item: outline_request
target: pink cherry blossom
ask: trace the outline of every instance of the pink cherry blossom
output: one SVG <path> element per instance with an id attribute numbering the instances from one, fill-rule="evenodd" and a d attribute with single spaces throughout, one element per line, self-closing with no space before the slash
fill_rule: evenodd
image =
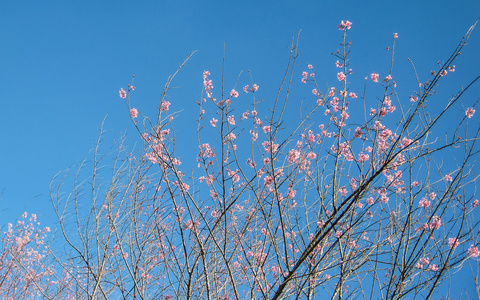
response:
<path id="1" fill-rule="evenodd" d="M 437 216 L 434 216 L 432 219 L 432 221 L 429 226 L 430 229 L 440 229 L 441 225 L 441 218 Z"/>
<path id="2" fill-rule="evenodd" d="M 449 238 L 448 240 L 448 244 L 449 248 L 451 248 L 455 249 L 459 244 L 459 242 L 457 238 Z"/>
<path id="3" fill-rule="evenodd" d="M 426 208 L 430 206 L 431 202 L 425 198 L 422 198 L 420 202 L 419 203 L 419 207 L 421 207 Z"/>
<path id="4" fill-rule="evenodd" d="M 420 259 L 420 263 L 423 265 L 427 265 L 431 262 L 430 261 L 428 257 L 424 257 Z"/>
<path id="5" fill-rule="evenodd" d="M 310 69 L 313 69 L 313 65 L 309 64 L 306 66 Z"/>
<path id="6" fill-rule="evenodd" d="M 228 123 L 231 125 L 235 125 L 235 120 L 233 115 L 231 115 L 227 117 Z"/>
<path id="7" fill-rule="evenodd" d="M 339 30 L 347 30 L 351 29 L 351 27 L 352 23 L 348 21 L 343 21 L 343 19 L 338 27 Z"/>
<path id="8" fill-rule="evenodd" d="M 468 255 L 469 253 L 470 257 L 475 258 L 479 256 L 480 254 L 480 250 L 479 252 L 478 248 L 473 245 L 471 245 L 471 246 L 468 250 Z"/>
<path id="9" fill-rule="evenodd" d="M 130 110 L 130 114 L 131 118 L 135 118 L 138 117 L 138 113 L 137 109 L 133 108 Z"/>
<path id="10" fill-rule="evenodd" d="M 163 111 L 167 111 L 169 110 L 169 106 L 172 104 L 168 101 L 163 101 L 161 107 L 162 105 L 161 110 Z"/>
<path id="11" fill-rule="evenodd" d="M 127 98 L 126 97 L 126 92 L 122 87 L 119 91 L 119 96 L 123 99 Z"/>
<path id="12" fill-rule="evenodd" d="M 369 159 L 369 155 L 368 154 L 364 154 L 362 151 L 358 156 L 358 161 L 360 162 L 364 162 L 368 160 Z"/>
<path id="13" fill-rule="evenodd" d="M 227 135 L 227 139 L 231 141 L 234 141 L 236 139 L 236 135 L 232 132 L 231 132 Z"/>
<path id="14" fill-rule="evenodd" d="M 337 79 L 340 81 L 345 81 L 346 77 L 344 73 L 343 72 L 339 72 L 338 74 L 337 72 Z"/>
<path id="15" fill-rule="evenodd" d="M 466 112 L 465 110 L 465 115 L 469 118 L 470 118 L 474 115 L 475 111 L 473 108 L 467 108 Z"/>
<path id="16" fill-rule="evenodd" d="M 239 94 L 235 89 L 232 89 L 230 93 L 230 96 L 236 98 L 240 95 Z"/>
<path id="17" fill-rule="evenodd" d="M 398 34 L 396 33 L 393 34 L 395 40 L 396 39 L 398 38 Z"/>
<path id="18" fill-rule="evenodd" d="M 213 117 L 211 121 L 210 119 L 210 122 L 211 126 L 216 127 L 216 125 L 218 121 L 218 120 L 214 118 Z"/>

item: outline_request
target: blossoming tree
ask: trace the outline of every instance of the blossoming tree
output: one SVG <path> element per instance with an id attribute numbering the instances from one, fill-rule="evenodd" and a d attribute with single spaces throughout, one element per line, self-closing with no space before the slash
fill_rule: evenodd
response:
<path id="1" fill-rule="evenodd" d="M 432 113 L 427 106 L 437 87 L 455 71 L 454 64 L 475 26 L 471 27 L 451 56 L 423 83 L 419 78 L 409 98 L 398 96 L 392 71 L 397 33 L 393 36 L 391 68 L 382 75 L 370 71 L 365 86 L 375 85 L 382 93 L 373 97 L 365 91 L 354 91 L 349 78 L 352 73 L 348 35 L 352 23 L 343 20 L 338 28 L 344 33 L 340 49 L 334 54 L 338 70 L 335 86 L 324 88 L 315 80 L 314 66 L 309 65 L 297 73 L 298 38 L 292 42 L 287 68 L 277 95 L 268 111 L 262 110 L 257 97 L 262 91 L 262 84 L 253 80 L 241 89 L 223 86 L 223 74 L 203 72 L 203 96 L 198 100 L 197 155 L 194 167 L 181 161 L 176 143 L 182 137 L 175 134 L 176 114 L 167 97 L 172 80 L 190 58 L 168 79 L 154 118 L 136 109 L 133 83 L 119 90 L 144 147 L 140 154 L 127 153 L 121 143 L 112 156 L 100 155 L 99 144 L 92 153 L 91 163 L 84 162 L 72 180 L 73 192 L 62 195 L 64 180 L 60 175 L 51 184 L 52 203 L 59 220 L 59 231 L 67 246 L 66 253 L 48 247 L 56 266 L 50 282 L 55 288 L 36 285 L 45 298 L 98 299 L 266 299 L 364 298 L 399 299 L 417 295 L 427 299 L 466 263 L 477 261 L 479 220 L 473 213 L 477 207 L 475 161 L 480 127 L 472 128 L 477 101 L 461 97 L 480 77 L 476 78 L 457 94 L 448 99 L 435 95 L 442 109 Z M 295 119 L 286 109 L 293 81 L 301 81 L 312 93 L 301 117 Z M 441 142 L 436 129 L 446 117 L 449 121 L 447 136 Z M 237 102 L 251 100 L 251 109 L 243 110 Z M 87 165 L 91 167 L 87 181 L 80 176 Z M 101 180 L 108 165 L 111 179 L 106 182 Z M 459 109 L 464 113 L 462 117 L 451 113 Z M 445 164 L 441 158 L 455 158 Z M 213 86 L 222 81 L 220 90 Z"/>

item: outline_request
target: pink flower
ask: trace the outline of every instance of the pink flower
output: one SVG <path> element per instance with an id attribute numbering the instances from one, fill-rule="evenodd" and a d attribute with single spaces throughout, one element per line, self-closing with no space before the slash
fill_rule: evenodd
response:
<path id="1" fill-rule="evenodd" d="M 448 240 L 448 244 L 449 248 L 451 248 L 455 249 L 459 244 L 459 242 L 457 238 L 449 238 Z"/>
<path id="2" fill-rule="evenodd" d="M 359 156 L 358 154 L 358 161 L 361 162 L 367 161 L 370 157 L 371 156 L 367 154 L 363 154 L 363 152 L 360 152 Z"/>
<path id="3" fill-rule="evenodd" d="M 231 132 L 226 136 L 227 140 L 234 141 L 236 139 L 236 135 L 232 132 Z"/>
<path id="4" fill-rule="evenodd" d="M 313 89 L 312 92 L 312 94 L 316 95 L 318 93 L 317 89 Z"/>
<path id="5" fill-rule="evenodd" d="M 394 38 L 394 39 L 398 38 L 398 34 L 396 33 L 393 34 Z"/>
<path id="6" fill-rule="evenodd" d="M 210 122 L 210 124 L 214 127 L 216 127 L 216 125 L 218 121 L 217 119 L 213 118 L 212 119 Z"/>
<path id="7" fill-rule="evenodd" d="M 348 21 L 343 21 L 343 19 L 338 27 L 339 30 L 347 30 L 351 29 L 351 27 L 352 23 Z"/>
<path id="8" fill-rule="evenodd" d="M 328 95 L 329 97 L 333 97 L 335 93 L 335 87 L 331 87 Z"/>
<path id="9" fill-rule="evenodd" d="M 339 68 L 343 67 L 343 64 L 342 64 L 337 60 L 335 64 L 337 68 Z"/>
<path id="10" fill-rule="evenodd" d="M 475 111 L 473 108 L 467 108 L 466 112 L 465 110 L 465 115 L 469 118 L 470 118 L 474 115 Z"/>
<path id="11" fill-rule="evenodd" d="M 343 72 L 339 72 L 338 74 L 337 72 L 337 79 L 340 81 L 344 81 L 346 78 L 345 74 Z"/>
<path id="12" fill-rule="evenodd" d="M 432 222 L 431 222 L 429 227 L 431 228 L 429 229 L 439 229 L 441 226 L 441 218 L 437 216 L 435 216 L 432 218 Z"/>
<path id="13" fill-rule="evenodd" d="M 393 76 L 389 75 L 383 80 L 388 82 L 393 78 L 391 77 Z"/>
<path id="14" fill-rule="evenodd" d="M 138 117 L 138 113 L 137 109 L 134 108 L 130 110 L 130 114 L 131 118 L 135 118 Z"/>
<path id="15" fill-rule="evenodd" d="M 236 98 L 239 96 L 239 93 L 233 89 L 232 89 L 230 93 L 230 96 Z"/>
<path id="16" fill-rule="evenodd" d="M 429 264 L 429 269 L 432 271 L 437 271 L 438 270 L 438 266 L 437 268 L 436 264 L 431 264 L 430 266 Z"/>
<path id="17" fill-rule="evenodd" d="M 451 176 L 449 175 L 445 175 L 445 180 L 451 182 L 453 180 Z"/>
<path id="18" fill-rule="evenodd" d="M 313 69 L 313 65 L 309 64 L 306 66 L 310 69 Z"/>
<path id="19" fill-rule="evenodd" d="M 218 214 L 216 210 L 214 210 L 211 212 L 211 216 L 214 218 L 217 218 L 218 216 Z"/>
<path id="20" fill-rule="evenodd" d="M 167 111 L 169 110 L 169 106 L 172 104 L 168 101 L 163 101 L 162 104 L 161 110 L 163 111 Z"/>
<path id="21" fill-rule="evenodd" d="M 357 95 L 355 93 L 351 92 L 349 93 L 349 97 L 353 98 L 357 98 Z"/>
<path id="22" fill-rule="evenodd" d="M 479 200 L 475 199 L 472 203 L 472 207 L 474 208 L 478 206 L 479 204 Z"/>
<path id="23" fill-rule="evenodd" d="M 243 87 L 243 91 L 246 93 L 248 93 L 249 89 L 249 85 L 247 85 Z"/>
<path id="24" fill-rule="evenodd" d="M 119 96 L 124 99 L 126 98 L 126 92 L 122 87 L 119 91 Z"/>
<path id="25" fill-rule="evenodd" d="M 426 198 L 422 198 L 420 202 L 419 203 L 419 207 L 421 207 L 426 208 L 430 206 L 430 200 L 429 202 Z"/>
<path id="26" fill-rule="evenodd" d="M 227 120 L 228 118 L 228 123 L 231 125 L 235 125 L 235 120 L 233 115 L 229 116 L 228 116 Z"/>
<path id="27" fill-rule="evenodd" d="M 259 87 L 257 84 L 253 84 L 253 87 L 252 88 L 254 92 L 258 91 Z"/>
<path id="28" fill-rule="evenodd" d="M 359 127 L 358 126 L 355 130 L 354 137 L 356 138 L 360 138 L 362 136 L 363 132 L 361 128 Z"/>
<path id="29" fill-rule="evenodd" d="M 423 265 L 428 265 L 430 262 L 429 258 L 424 258 L 426 257 L 420 259 L 420 263 Z"/>
<path id="30" fill-rule="evenodd" d="M 379 78 L 379 74 L 375 73 L 373 73 L 370 75 L 371 79 L 375 82 L 378 82 Z"/>
<path id="31" fill-rule="evenodd" d="M 470 245 L 472 246 L 468 249 L 468 255 L 469 253 L 470 257 L 475 258 L 479 256 L 480 254 L 480 252 L 477 247 L 474 247 L 474 245 Z"/>

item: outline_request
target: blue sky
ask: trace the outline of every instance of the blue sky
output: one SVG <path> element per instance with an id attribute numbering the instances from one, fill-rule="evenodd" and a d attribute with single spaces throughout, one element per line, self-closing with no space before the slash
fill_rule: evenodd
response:
<path id="1" fill-rule="evenodd" d="M 3 1 L 0 13 L 1 44 L 0 51 L 1 118 L 0 123 L 0 226 L 10 222 L 25 210 L 38 213 L 40 218 L 51 216 L 48 191 L 50 181 L 55 174 L 78 163 L 95 144 L 100 124 L 106 115 L 107 145 L 126 131 L 131 146 L 135 143 L 135 134 L 123 102 L 118 96 L 118 88 L 127 86 L 132 74 L 136 74 L 134 104 L 142 113 L 153 116 L 164 83 L 191 51 L 199 50 L 172 85 L 182 88 L 171 93 L 172 110 L 183 110 L 182 117 L 192 121 L 197 113 L 194 101 L 198 99 L 202 90 L 202 70 L 210 70 L 214 79 L 220 80 L 222 53 L 226 46 L 226 86 L 233 86 L 240 71 L 244 71 L 239 88 L 250 81 L 246 71 L 250 69 L 266 100 L 274 96 L 288 59 L 288 48 L 293 34 L 301 30 L 298 78 L 308 62 L 314 64 L 318 82 L 331 83 L 335 80 L 335 59 L 329 54 L 338 48 L 342 33 L 335 28 L 342 19 L 354 22 L 349 37 L 352 42 L 352 63 L 359 80 L 374 71 L 385 74 L 388 70 L 390 53 L 384 49 L 392 43 L 392 33 L 398 32 L 396 64 L 394 70 L 399 77 L 411 76 L 400 84 L 413 84 L 412 71 L 406 57 L 411 58 L 425 80 L 428 71 L 437 68 L 436 62 L 447 58 L 468 28 L 480 15 L 480 1 L 194 1 L 120 1 Z M 464 83 L 479 73 L 480 27 L 473 35 L 457 67 L 452 94 Z M 180 141 L 181 145 L 190 146 L 187 138 Z"/>

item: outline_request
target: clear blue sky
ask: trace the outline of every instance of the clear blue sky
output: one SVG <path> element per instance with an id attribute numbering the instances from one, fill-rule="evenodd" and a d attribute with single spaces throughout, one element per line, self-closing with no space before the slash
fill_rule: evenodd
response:
<path id="1" fill-rule="evenodd" d="M 226 47 L 226 83 L 232 85 L 240 71 L 252 70 L 254 81 L 259 84 L 266 100 L 276 92 L 288 57 L 287 48 L 294 32 L 301 30 L 298 78 L 307 63 L 315 64 L 318 82 L 335 82 L 334 58 L 330 55 L 338 46 L 342 34 L 336 28 L 342 19 L 354 22 L 349 35 L 352 45 L 352 64 L 360 79 L 374 71 L 385 74 L 388 70 L 390 53 L 384 49 L 391 44 L 393 32 L 398 34 L 395 72 L 405 77 L 412 72 L 406 57 L 412 58 L 418 70 L 425 72 L 437 68 L 436 62 L 447 58 L 468 28 L 480 15 L 480 0 L 376 1 L 87 1 L 80 1 L 2 1 L 0 12 L 0 84 L 1 88 L 0 149 L 0 227 L 12 221 L 25 210 L 38 213 L 41 222 L 49 223 L 41 217 L 51 216 L 48 191 L 50 181 L 55 174 L 79 162 L 95 144 L 99 127 L 106 114 L 107 144 L 126 131 L 134 145 L 135 134 L 123 102 L 118 96 L 118 88 L 127 86 L 132 74 L 136 74 L 134 104 L 142 113 L 153 115 L 164 83 L 191 51 L 199 50 L 173 85 L 183 88 L 171 94 L 172 110 L 184 110 L 185 118 L 193 120 L 196 110 L 194 103 L 202 91 L 202 71 L 210 69 L 220 91 L 221 62 L 224 43 Z M 457 67 L 454 90 L 478 73 L 480 62 L 480 28 L 477 28 Z M 184 145 L 190 145 L 188 139 L 180 141 Z M 245 72 L 242 81 L 250 82 Z"/>

